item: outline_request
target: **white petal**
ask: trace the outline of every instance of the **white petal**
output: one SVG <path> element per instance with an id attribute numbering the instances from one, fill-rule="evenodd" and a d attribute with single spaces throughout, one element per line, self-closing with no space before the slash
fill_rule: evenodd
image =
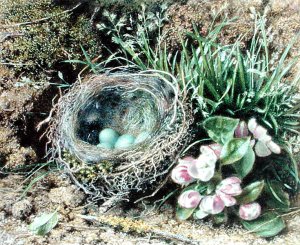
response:
<path id="1" fill-rule="evenodd" d="M 194 213 L 194 218 L 197 219 L 202 219 L 208 216 L 209 214 L 199 209 Z"/>
<path id="2" fill-rule="evenodd" d="M 281 153 L 281 149 L 280 146 L 275 143 L 276 142 L 271 141 L 267 143 L 267 147 L 274 153 L 276 154 L 280 154 Z"/>
<path id="3" fill-rule="evenodd" d="M 206 182 L 210 180 L 213 177 L 215 168 L 196 168 L 198 167 L 194 164 L 190 165 L 187 170 L 189 175 L 193 178 L 198 179 L 204 182 Z"/>
<path id="4" fill-rule="evenodd" d="M 255 138 L 259 140 L 260 140 L 265 137 L 267 136 L 267 129 L 266 129 L 263 127 L 259 125 L 258 125 L 254 131 L 252 132 L 254 137 Z"/>
<path id="5" fill-rule="evenodd" d="M 258 125 L 255 118 L 253 118 L 249 120 L 248 123 L 248 128 L 251 133 L 253 133 L 256 128 Z"/>
<path id="6" fill-rule="evenodd" d="M 198 157 L 196 165 L 200 168 L 205 167 L 211 167 L 215 168 L 216 163 L 217 161 L 217 157 L 213 152 L 212 150 L 212 154 L 202 154 Z"/>
<path id="7" fill-rule="evenodd" d="M 260 141 L 258 141 L 255 146 L 255 152 L 257 156 L 261 157 L 265 157 L 270 155 L 271 153 L 271 152 L 264 142 Z"/>

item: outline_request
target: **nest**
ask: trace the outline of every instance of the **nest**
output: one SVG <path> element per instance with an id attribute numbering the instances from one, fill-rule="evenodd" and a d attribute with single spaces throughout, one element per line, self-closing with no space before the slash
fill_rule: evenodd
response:
<path id="1" fill-rule="evenodd" d="M 50 150 L 52 158 L 64 166 L 67 172 L 78 186 L 80 187 L 95 200 L 106 200 L 113 197 L 119 199 L 128 200 L 135 192 L 144 193 L 157 187 L 166 177 L 177 158 L 179 153 L 184 147 L 189 137 L 188 129 L 192 121 L 189 108 L 180 100 L 181 96 L 176 87 L 166 79 L 156 74 L 142 73 L 144 74 L 127 74 L 99 75 L 91 77 L 82 83 L 78 82 L 63 96 L 59 100 L 54 109 L 55 115 L 51 117 L 51 121 L 48 132 L 48 136 L 52 143 Z M 139 143 L 125 149 L 107 149 L 97 146 L 99 142 L 99 132 L 105 128 L 111 128 L 122 134 L 129 134 L 136 136 L 145 131 L 149 132 L 149 137 Z"/>

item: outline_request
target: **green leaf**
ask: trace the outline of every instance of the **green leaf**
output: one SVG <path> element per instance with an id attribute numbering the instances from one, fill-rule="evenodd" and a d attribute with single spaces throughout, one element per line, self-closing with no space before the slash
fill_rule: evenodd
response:
<path id="1" fill-rule="evenodd" d="M 267 212 L 258 218 L 252 221 L 249 221 L 241 220 L 241 222 L 244 227 L 251 232 L 253 232 L 262 237 L 272 237 L 278 234 L 286 227 L 284 222 L 282 218 L 275 212 Z"/>
<path id="2" fill-rule="evenodd" d="M 207 131 L 210 138 L 216 142 L 222 144 L 224 144 L 233 138 L 234 132 L 240 120 L 231 118 L 219 116 L 214 116 L 216 117 L 211 117 L 205 120 L 203 124 L 204 127 Z"/>
<path id="3" fill-rule="evenodd" d="M 261 194 L 264 188 L 264 181 L 257 181 L 253 183 L 252 183 L 244 188 L 242 193 L 241 195 L 236 197 L 238 204 L 246 204 L 255 201 Z"/>
<path id="4" fill-rule="evenodd" d="M 206 183 L 196 183 L 198 184 L 194 184 L 189 186 L 184 189 L 183 189 L 181 193 L 182 193 L 189 190 L 193 190 L 197 191 L 201 194 L 202 194 L 207 190 L 208 186 L 208 184 Z"/>
<path id="5" fill-rule="evenodd" d="M 266 195 L 266 204 L 267 204 L 269 208 L 271 208 L 285 212 L 287 212 L 290 210 L 290 206 L 289 195 L 285 192 L 284 192 L 281 184 L 280 183 L 280 182 L 274 180 L 266 183 L 266 189 L 265 187 Z"/>
<path id="6" fill-rule="evenodd" d="M 31 230 L 34 234 L 43 236 L 47 234 L 49 232 L 57 225 L 58 221 L 58 214 L 56 210 L 55 212 L 54 212 L 50 214 L 43 214 L 40 216 L 35 218 L 33 222 L 29 225 L 29 230 Z"/>
<path id="7" fill-rule="evenodd" d="M 176 215 L 177 219 L 181 221 L 186 220 L 193 214 L 196 208 L 182 208 L 179 206 L 177 206 L 176 211 Z"/>
<path id="8" fill-rule="evenodd" d="M 238 161 L 244 157 L 247 152 L 249 147 L 250 147 L 250 137 L 246 138 L 234 138 L 227 142 L 222 149 L 221 155 L 220 158 L 222 165 L 226 165 L 234 163 Z"/>
<path id="9" fill-rule="evenodd" d="M 235 169 L 238 175 L 238 177 L 242 179 L 246 177 L 252 170 L 254 165 L 255 159 L 255 154 L 251 146 L 249 146 L 247 152 L 241 160 L 233 164 L 233 166 Z"/>
<path id="10" fill-rule="evenodd" d="M 222 224 L 227 223 L 228 220 L 228 216 L 227 212 L 223 212 L 212 216 L 213 223 L 217 225 L 221 225 Z"/>

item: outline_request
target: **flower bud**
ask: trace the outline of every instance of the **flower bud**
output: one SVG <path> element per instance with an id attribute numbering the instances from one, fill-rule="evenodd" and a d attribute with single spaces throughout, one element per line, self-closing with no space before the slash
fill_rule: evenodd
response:
<path id="1" fill-rule="evenodd" d="M 224 194 L 224 193 L 217 191 L 216 190 L 216 194 L 221 198 L 224 203 L 225 206 L 228 207 L 234 206 L 237 202 L 235 198 L 229 195 Z"/>
<path id="2" fill-rule="evenodd" d="M 219 185 L 218 185 L 216 189 L 217 193 L 221 192 L 221 193 L 232 196 L 237 196 L 241 194 L 242 193 L 242 189 L 240 185 L 241 184 L 241 180 L 237 177 L 230 177 L 221 181 Z"/>
<path id="3" fill-rule="evenodd" d="M 200 206 L 200 210 L 205 213 L 212 214 L 216 214 L 220 213 L 224 210 L 225 206 L 225 205 L 221 198 L 217 195 L 212 195 L 214 196 L 205 196 L 201 201 Z"/>
<path id="4" fill-rule="evenodd" d="M 172 179 L 175 183 L 185 185 L 183 184 L 188 184 L 194 181 L 194 178 L 190 176 L 190 175 L 188 172 L 188 167 L 197 159 L 195 159 L 191 157 L 187 157 L 183 159 L 181 159 L 179 160 L 179 164 L 173 169 L 171 173 L 171 177 Z"/>
<path id="5" fill-rule="evenodd" d="M 179 196 L 178 201 L 178 203 L 181 207 L 186 208 L 196 208 L 199 204 L 202 198 L 202 197 L 199 193 L 199 192 L 193 190 L 189 190 L 184 192 Z"/>
<path id="6" fill-rule="evenodd" d="M 249 133 L 247 125 L 245 121 L 241 121 L 238 125 L 235 131 L 235 135 L 237 138 L 241 138 L 246 137 L 250 134 Z"/>
<path id="7" fill-rule="evenodd" d="M 247 204 L 245 204 L 240 206 L 239 211 L 239 216 L 241 219 L 250 221 L 255 219 L 259 217 L 261 213 L 261 207 L 259 203 L 255 202 Z"/>

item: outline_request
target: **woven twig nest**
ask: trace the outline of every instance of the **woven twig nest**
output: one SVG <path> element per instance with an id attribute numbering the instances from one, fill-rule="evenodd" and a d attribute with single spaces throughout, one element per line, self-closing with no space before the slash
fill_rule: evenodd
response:
<path id="1" fill-rule="evenodd" d="M 81 83 L 77 83 L 60 99 L 55 107 L 55 114 L 52 118 L 48 133 L 52 143 L 51 152 L 53 159 L 63 165 L 76 184 L 95 199 L 107 200 L 108 198 L 115 197 L 119 199 L 128 199 L 132 193 L 141 192 L 155 188 L 168 173 L 178 154 L 183 148 L 188 138 L 188 129 L 192 119 L 187 106 L 180 100 L 181 96 L 171 82 L 158 75 L 145 74 L 116 74 L 108 76 L 102 75 L 92 77 Z M 99 146 L 99 133 L 105 128 L 110 128 L 122 134 L 129 134 L 135 137 L 144 132 L 148 132 L 149 136 L 141 142 L 132 145 L 125 149 L 107 149 Z"/>

